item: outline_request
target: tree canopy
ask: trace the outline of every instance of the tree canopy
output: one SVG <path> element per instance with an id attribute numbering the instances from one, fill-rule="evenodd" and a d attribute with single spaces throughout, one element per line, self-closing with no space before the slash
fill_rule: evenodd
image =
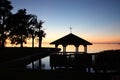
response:
<path id="1" fill-rule="evenodd" d="M 0 46 L 4 47 L 5 45 L 5 41 L 7 38 L 8 31 L 5 30 L 7 30 L 6 27 L 5 21 L 6 21 L 8 17 L 12 14 L 11 11 L 13 8 L 13 6 L 12 6 L 10 1 L 6 0 L 1 0 L 0 3 Z"/>
<path id="2" fill-rule="evenodd" d="M 23 47 L 23 43 L 26 43 L 26 39 L 28 36 L 27 29 L 29 26 L 28 25 L 29 21 L 32 16 L 31 15 L 26 13 L 26 9 L 22 9 L 18 10 L 19 11 L 15 14 L 13 14 L 10 18 L 9 16 L 8 22 L 8 26 L 6 27 L 10 27 L 10 31 L 9 38 L 10 39 L 12 44 L 17 44 L 15 45 L 20 44 L 21 44 L 21 47 Z"/>
<path id="3" fill-rule="evenodd" d="M 11 41 L 11 44 L 17 44 L 15 45 L 21 44 L 21 47 L 23 47 L 23 43 L 27 43 L 26 39 L 28 38 L 32 38 L 32 44 L 33 46 L 31 47 L 34 47 L 34 39 L 37 37 L 39 37 L 39 47 L 41 47 L 42 41 L 42 37 L 46 36 L 45 35 L 44 31 L 40 29 L 42 29 L 42 24 L 45 23 L 41 20 L 38 20 L 36 15 L 31 14 L 27 14 L 27 10 L 25 9 L 19 9 L 16 14 L 11 13 L 11 11 L 13 8 L 10 1 L 6 0 L 2 0 L 1 2 L 0 0 L 0 43 L 2 47 L 6 46 L 4 45 L 7 38 L 8 39 Z"/>

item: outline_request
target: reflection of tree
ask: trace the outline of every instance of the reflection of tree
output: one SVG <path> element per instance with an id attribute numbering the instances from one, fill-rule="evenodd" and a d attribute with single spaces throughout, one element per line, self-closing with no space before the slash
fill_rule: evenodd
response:
<path id="1" fill-rule="evenodd" d="M 8 30 L 6 27 L 6 23 L 5 23 L 7 18 L 11 15 L 11 12 L 10 12 L 12 9 L 13 8 L 10 1 L 6 0 L 0 0 L 0 45 L 3 47 L 5 47 L 5 42 L 7 38 L 8 33 L 7 29 Z"/>

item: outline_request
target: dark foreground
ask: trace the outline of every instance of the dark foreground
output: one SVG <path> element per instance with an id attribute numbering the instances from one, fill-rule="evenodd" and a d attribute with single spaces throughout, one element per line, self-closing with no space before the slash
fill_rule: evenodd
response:
<path id="1" fill-rule="evenodd" d="M 120 80 L 120 77 L 118 73 L 108 73 L 110 74 L 106 73 L 108 74 L 104 73 L 94 73 L 96 74 L 92 73 L 89 73 L 81 72 L 77 70 L 19 70 L 21 69 L 17 70 L 12 70 L 8 69 L 10 70 L 0 70 L 0 80 Z"/>
<path id="2" fill-rule="evenodd" d="M 25 66 L 33 61 L 40 59 L 46 56 L 51 55 L 54 53 L 59 52 L 59 49 L 49 48 L 40 48 L 42 49 L 36 48 L 3 48 L 5 49 L 0 49 L 0 80 L 120 80 L 120 63 L 119 65 L 120 59 L 120 50 L 116 51 L 112 51 L 102 52 L 98 54 L 98 52 L 95 56 L 95 62 L 94 66 L 93 64 L 89 66 L 92 67 L 96 72 L 94 73 L 86 72 L 81 69 L 81 70 L 77 68 L 69 69 L 58 69 L 60 68 L 53 70 L 34 70 L 26 69 Z M 115 72 L 110 73 L 106 73 L 109 69 L 113 71 L 114 70 Z M 62 61 L 62 64 L 65 63 L 65 61 Z M 53 65 L 53 67 L 59 67 L 54 65 Z M 85 60 L 80 60 L 82 61 L 81 63 Z M 105 72 L 100 72 L 101 70 Z M 81 62 L 77 62 L 76 64 L 79 63 Z M 53 60 L 56 61 L 57 59 Z M 83 65 L 82 63 L 81 67 Z M 88 65 L 87 67 L 89 68 Z M 72 61 L 71 63 L 73 63 Z M 76 68 L 76 65 L 75 66 Z"/>

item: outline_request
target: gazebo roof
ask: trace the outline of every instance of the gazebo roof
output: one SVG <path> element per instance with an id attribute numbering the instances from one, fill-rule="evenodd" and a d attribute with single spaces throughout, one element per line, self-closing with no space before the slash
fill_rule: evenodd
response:
<path id="1" fill-rule="evenodd" d="M 50 44 L 61 45 L 73 45 L 77 46 L 82 45 L 91 45 L 93 44 L 89 42 L 71 33 L 61 38 L 50 43 Z"/>

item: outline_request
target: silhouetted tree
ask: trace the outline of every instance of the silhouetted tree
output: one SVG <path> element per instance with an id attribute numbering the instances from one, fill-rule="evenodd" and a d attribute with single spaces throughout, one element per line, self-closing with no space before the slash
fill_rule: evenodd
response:
<path id="1" fill-rule="evenodd" d="M 36 34 L 36 28 L 37 20 L 37 16 L 35 15 L 33 15 L 29 23 L 28 33 L 30 38 L 32 38 L 32 47 L 34 47 L 34 40 L 36 36 L 35 32 Z"/>
<path id="2" fill-rule="evenodd" d="M 39 38 L 39 48 L 41 48 L 42 42 L 42 37 L 45 37 L 46 33 L 42 30 L 41 30 L 43 22 L 44 23 L 41 19 L 37 24 L 36 26 L 37 30 L 36 34 Z"/>
<path id="3" fill-rule="evenodd" d="M 34 15 L 30 22 L 29 31 L 28 29 L 30 36 L 31 38 L 32 36 L 32 47 L 34 47 L 34 41 L 35 37 L 39 37 L 38 41 L 39 39 L 39 44 L 38 42 L 40 49 L 41 47 L 42 41 L 42 37 L 45 37 L 46 34 L 45 33 L 42 29 L 41 31 L 42 25 L 44 22 L 42 20 L 38 21 L 37 18 L 38 17 Z"/>
<path id="4" fill-rule="evenodd" d="M 18 10 L 19 11 L 15 14 L 14 14 L 8 18 L 10 19 L 7 20 L 8 26 L 6 27 L 11 26 L 10 29 L 9 39 L 11 40 L 11 44 L 17 44 L 15 45 L 20 44 L 21 44 L 21 47 L 23 47 L 23 43 L 26 43 L 26 40 L 28 36 L 28 32 L 27 31 L 29 26 L 28 23 L 29 25 L 29 20 L 30 20 L 32 15 L 31 14 L 27 14 L 26 11 L 26 9 L 22 9 Z"/>
<path id="5" fill-rule="evenodd" d="M 13 8 L 10 1 L 6 0 L 0 0 L 0 43 L 2 47 L 5 47 L 5 42 L 7 38 L 8 32 L 9 31 L 5 31 L 9 29 L 6 29 L 6 23 L 5 22 L 7 18 L 11 15 L 11 11 Z"/>

